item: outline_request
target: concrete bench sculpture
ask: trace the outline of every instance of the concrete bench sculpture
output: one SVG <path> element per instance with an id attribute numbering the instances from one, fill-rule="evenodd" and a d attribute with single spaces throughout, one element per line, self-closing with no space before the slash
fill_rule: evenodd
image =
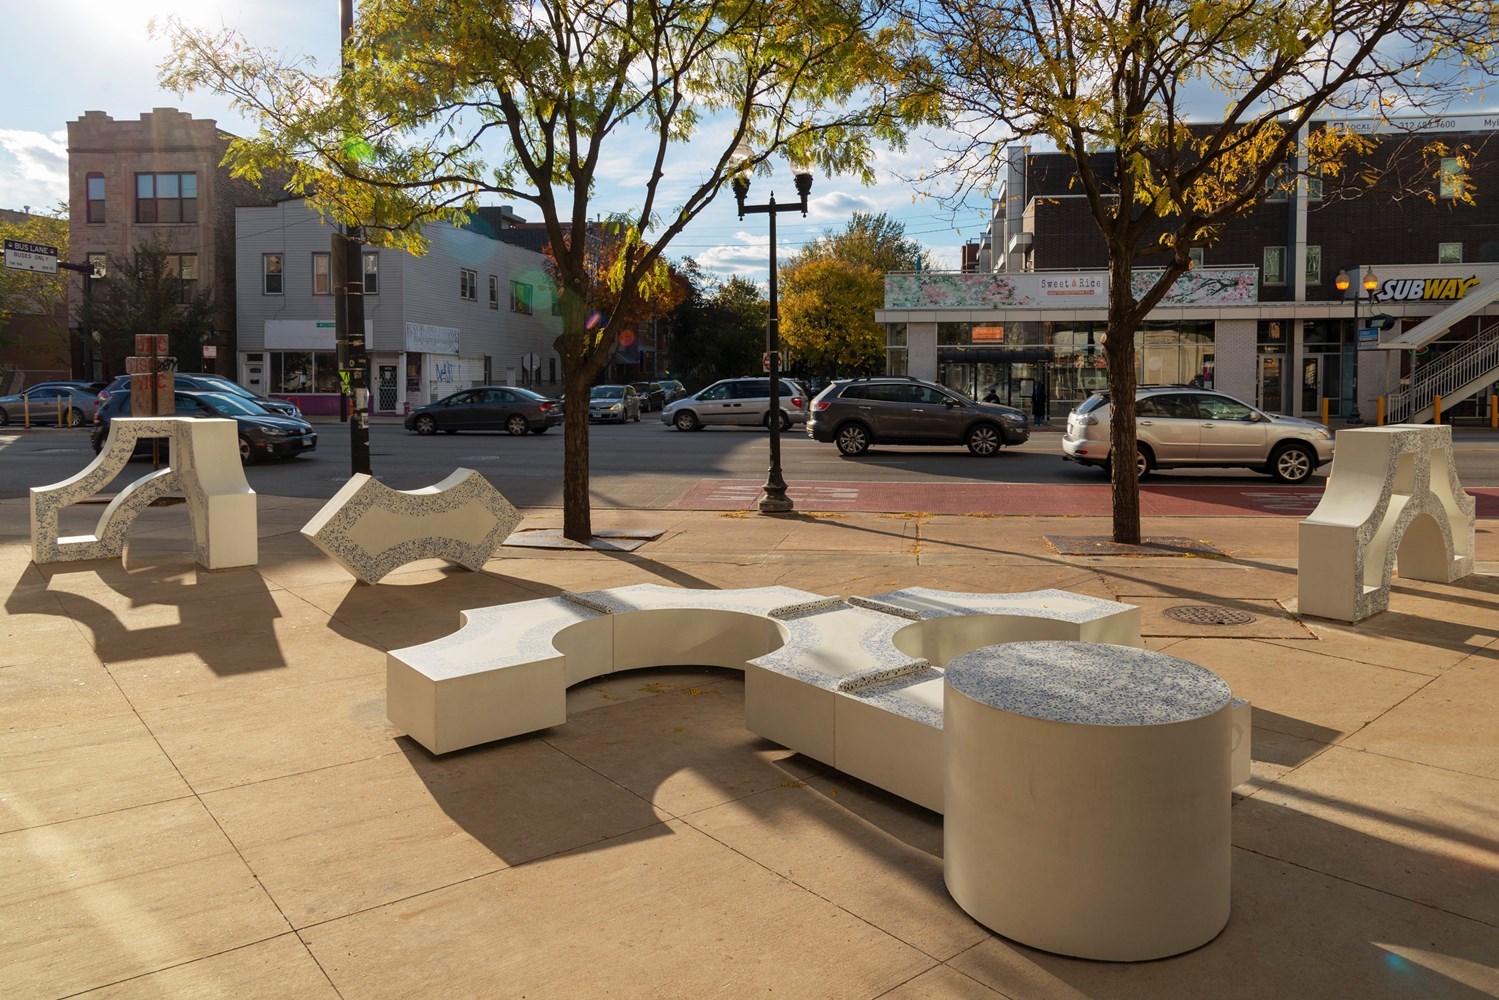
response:
<path id="1" fill-rule="evenodd" d="M 168 417 L 119 418 L 111 420 L 109 437 L 95 460 L 79 474 L 59 483 L 30 489 L 32 560 L 39 564 L 121 557 L 127 532 L 136 518 L 157 499 L 177 489 L 184 493 L 194 542 L 194 559 L 208 570 L 254 565 L 258 561 L 257 501 L 244 476 L 238 448 L 237 426 L 233 420 Z M 59 537 L 60 510 L 97 494 L 125 470 L 139 441 L 156 438 L 168 441 L 168 465 L 131 483 L 106 507 L 92 535 Z"/>
<path id="2" fill-rule="evenodd" d="M 432 486 L 410 491 L 398 491 L 365 474 L 355 474 L 300 531 L 317 547 L 362 582 L 372 585 L 402 566 L 426 558 L 441 558 L 477 572 L 520 522 L 520 514 L 480 473 L 461 467 L 445 479 Z"/>
<path id="3" fill-rule="evenodd" d="M 642 585 L 466 611 L 462 628 L 449 636 L 387 655 L 388 714 L 392 722 L 436 754 L 564 723 L 566 687 L 611 672 L 658 665 L 711 665 L 744 670 L 747 729 L 949 817 L 949 888 L 974 917 L 1019 940 L 1091 958 L 1140 961 L 1193 948 L 1219 933 L 1227 915 L 1228 787 L 1248 775 L 1248 704 L 1230 699 L 1226 684 L 1198 666 L 1139 649 L 1140 609 L 1058 590 L 980 596 L 916 589 L 845 601 L 783 587 L 709 592 Z M 1085 915 L 1093 897 L 1081 892 L 1039 922 L 1022 906 L 996 907 L 989 850 L 996 791 L 989 779 L 995 730 L 1013 730 L 1018 719 L 1022 735 L 999 773 L 1023 784 L 1025 770 L 1062 745 L 1085 772 L 1073 780 L 1156 790 L 1135 804 L 1150 817 L 1115 816 L 1082 839 L 1117 828 L 1136 835 L 1125 854 L 1101 848 L 1095 874 L 1108 875 L 1109 913 L 1118 915 L 1132 893 L 1143 891 L 1145 920 L 1125 934 Z M 1056 673 L 1047 684 L 1085 708 L 1134 707 L 1149 724 L 1106 731 L 1113 718 L 1047 719 L 1028 732 L 1017 700 L 986 696 L 965 677 L 965 658 L 979 656 L 986 669 L 1036 661 L 1037 650 Z M 1172 851 L 1190 859 L 1190 874 L 1141 889 L 1135 854 L 1143 852 L 1150 870 Z M 1052 834 L 1076 812 L 1062 798 L 1061 813 L 1045 813 Z M 1058 936 L 1055 929 L 1076 924 L 1077 933 Z M 1115 776 L 1139 764 L 1146 773 Z M 1129 798 L 1115 788 L 1109 802 Z M 1012 859 L 1022 837 L 1008 843 Z"/>
<path id="4" fill-rule="evenodd" d="M 1339 431 L 1337 451 L 1327 487 L 1315 511 L 1298 526 L 1298 611 L 1303 614 L 1354 623 L 1388 609 L 1391 581 L 1397 563 L 1402 578 L 1448 583 L 1473 573 L 1475 545 L 1475 500 L 1462 489 L 1453 461 L 1450 426 L 1398 425 Z"/>

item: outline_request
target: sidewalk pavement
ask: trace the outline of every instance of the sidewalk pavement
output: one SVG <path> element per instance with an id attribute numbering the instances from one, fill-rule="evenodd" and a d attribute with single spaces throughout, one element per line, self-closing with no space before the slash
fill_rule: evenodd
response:
<path id="1" fill-rule="evenodd" d="M 666 534 L 632 554 L 504 549 L 479 573 L 418 563 L 375 587 L 358 585 L 298 534 L 320 502 L 261 497 L 259 567 L 209 573 L 194 567 L 183 507 L 152 508 L 133 528 L 127 559 L 38 567 L 29 563 L 25 501 L 0 501 L 0 997 L 536 997 L 1043 998 L 1482 997 L 1499 993 L 1499 521 L 1479 522 L 1479 574 L 1452 586 L 1396 581 L 1390 611 L 1357 627 L 1296 618 L 1294 519 L 1151 518 L 1145 532 L 1208 540 L 1228 559 L 1057 556 L 1042 536 L 1107 534 L 1101 518 L 835 514 L 770 518 L 741 512 L 597 510 L 595 528 L 657 527 Z M 1147 645 L 1213 668 L 1254 705 L 1254 780 L 1233 796 L 1233 917 L 1218 939 L 1185 956 L 1136 965 L 1078 961 L 1036 951 L 994 935 L 962 913 L 943 889 L 941 818 L 746 732 L 737 674 L 675 667 L 603 678 L 571 690 L 567 725 L 435 759 L 385 721 L 384 651 L 449 634 L 464 608 L 640 582 L 715 588 L 784 584 L 831 595 L 871 594 L 912 585 L 988 592 L 1057 587 L 1141 605 Z M 1183 602 L 1250 610 L 1256 622 L 1226 627 L 1177 625 L 1161 612 Z M 559 511 L 534 510 L 525 527 L 559 527 Z"/>

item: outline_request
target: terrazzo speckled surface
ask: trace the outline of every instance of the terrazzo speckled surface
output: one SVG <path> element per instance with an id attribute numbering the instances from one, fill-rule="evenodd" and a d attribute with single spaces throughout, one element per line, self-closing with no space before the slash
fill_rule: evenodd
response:
<path id="1" fill-rule="evenodd" d="M 417 668 L 426 676 L 439 680 L 479 673 L 560 655 L 553 642 L 554 638 L 568 627 L 601 617 L 603 613 L 558 597 L 462 611 L 463 624 L 458 631 L 427 643 L 390 651 L 389 655 Z"/>
<path id="2" fill-rule="evenodd" d="M 1461 486 L 1452 455 L 1452 428 L 1447 425 L 1394 425 L 1383 427 L 1344 429 L 1337 434 L 1337 451 L 1325 491 L 1316 509 L 1301 525 L 1298 534 L 1298 610 L 1303 614 L 1356 622 L 1387 610 L 1401 541 L 1418 516 L 1429 516 L 1436 525 L 1438 538 L 1422 540 L 1443 546 L 1441 565 L 1426 573 L 1401 566 L 1403 577 L 1449 583 L 1474 572 L 1476 502 Z M 1351 547 L 1351 560 L 1343 556 Z"/>
<path id="3" fill-rule="evenodd" d="M 1232 694 L 1224 680 L 1201 666 L 1161 653 L 1130 647 L 1093 643 L 1045 641 L 1009 643 L 981 648 L 955 658 L 947 667 L 946 681 L 955 691 L 983 704 L 1028 717 L 1074 724 L 1108 726 L 1152 726 L 1185 721 L 1208 715 L 1228 705 Z"/>
<path id="4" fill-rule="evenodd" d="M 1004 594 L 980 594 L 953 592 L 924 588 L 907 588 L 866 598 L 850 597 L 850 603 L 917 621 L 976 614 L 1038 617 L 1080 624 L 1099 620 L 1130 610 L 1133 606 L 1054 589 Z"/>
<path id="5" fill-rule="evenodd" d="M 33 561 L 40 564 L 120 557 L 123 551 L 126 535 L 132 523 L 153 501 L 179 488 L 180 478 L 173 464 L 182 444 L 176 440 L 180 428 L 195 421 L 176 417 L 120 418 L 111 421 L 107 442 L 92 462 L 81 472 L 65 481 L 30 489 L 30 517 Z M 164 438 L 170 442 L 168 467 L 144 475 L 120 492 L 100 516 L 94 535 L 59 537 L 60 510 L 96 495 L 125 470 L 140 439 Z"/>
<path id="6" fill-rule="evenodd" d="M 403 566 L 422 559 L 439 558 L 478 572 L 522 519 L 518 511 L 481 474 L 462 467 L 434 486 L 412 491 L 398 491 L 367 475 L 355 474 L 301 530 L 303 535 L 362 582 L 373 584 Z M 369 527 L 374 519 L 400 524 L 409 536 L 386 546 L 359 540 L 362 534 L 382 535 Z"/>
<path id="7" fill-rule="evenodd" d="M 893 635 L 910 623 L 898 617 L 851 605 L 840 600 L 836 605 L 819 606 L 778 617 L 787 631 L 786 641 L 779 649 L 750 661 L 754 665 L 803 682 L 823 690 L 837 691 L 844 682 L 870 673 L 873 679 L 927 666 L 926 660 L 908 656 L 893 645 Z M 850 634 L 858 636 L 856 641 L 849 642 Z"/>

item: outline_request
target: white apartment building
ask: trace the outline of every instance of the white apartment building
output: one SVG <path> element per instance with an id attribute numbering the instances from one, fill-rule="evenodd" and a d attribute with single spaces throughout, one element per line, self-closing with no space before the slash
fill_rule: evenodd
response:
<path id="1" fill-rule="evenodd" d="M 554 290 L 542 254 L 442 222 L 427 226 L 428 251 L 419 257 L 397 249 L 364 248 L 366 342 L 373 412 L 396 414 L 469 386 L 488 384 L 524 385 L 550 395 L 560 391 L 561 366 L 553 345 L 562 328 Z M 307 414 L 337 414 L 339 399 L 331 267 L 331 238 L 335 231 L 297 197 L 272 206 L 236 209 L 237 381 L 254 391 L 295 401 Z"/>

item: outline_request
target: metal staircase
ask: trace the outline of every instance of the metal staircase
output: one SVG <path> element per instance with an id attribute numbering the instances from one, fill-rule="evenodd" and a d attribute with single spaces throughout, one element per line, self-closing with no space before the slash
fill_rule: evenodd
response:
<path id="1" fill-rule="evenodd" d="M 1435 397 L 1441 395 L 1444 408 L 1469 398 L 1499 380 L 1499 323 L 1495 323 L 1463 345 L 1444 354 L 1438 361 L 1417 368 L 1409 387 L 1388 395 L 1385 418 L 1387 423 L 1427 423 L 1433 418 Z"/>

